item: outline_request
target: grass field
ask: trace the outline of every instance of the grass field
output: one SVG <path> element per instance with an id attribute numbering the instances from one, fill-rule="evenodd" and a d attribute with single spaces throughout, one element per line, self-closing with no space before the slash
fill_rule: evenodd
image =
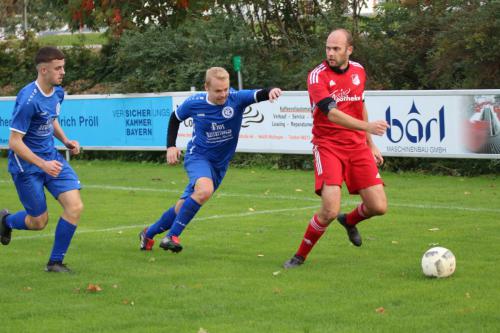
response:
<path id="1" fill-rule="evenodd" d="M 74 274 L 47 274 L 43 270 L 51 249 L 57 217 L 61 210 L 53 199 L 49 199 L 50 222 L 46 230 L 39 232 L 14 232 L 11 245 L 0 248 L 0 331 L 5 332 L 291 332 L 500 332 L 500 326 L 500 180 L 493 176 L 468 178 L 407 174 L 384 173 L 390 208 L 387 215 L 362 223 L 359 229 L 365 241 L 361 249 L 350 245 L 343 229 L 335 223 L 331 226 L 302 267 L 285 272 L 280 265 L 296 251 L 309 219 L 320 203 L 312 191 L 313 172 L 231 168 L 221 187 L 188 227 L 182 237 L 184 249 L 179 255 L 166 252 L 155 246 L 152 252 L 139 252 L 137 234 L 175 201 L 184 188 L 186 179 L 182 168 L 152 164 L 100 161 L 74 161 L 73 165 L 85 187 L 82 194 L 86 209 L 66 259 Z M 451 249 L 457 257 L 457 270 L 452 277 L 440 280 L 423 277 L 420 267 L 421 255 L 435 243 Z M 21 209 L 14 187 L 6 170 L 6 159 L 0 159 L 0 205 L 14 211 Z M 358 198 L 345 195 L 343 209 L 352 209 Z M 89 284 L 97 284 L 103 291 L 97 292 L 87 291 Z"/>

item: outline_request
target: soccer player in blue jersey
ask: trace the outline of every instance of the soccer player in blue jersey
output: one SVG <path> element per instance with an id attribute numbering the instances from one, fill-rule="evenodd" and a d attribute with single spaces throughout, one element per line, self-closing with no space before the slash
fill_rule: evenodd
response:
<path id="1" fill-rule="evenodd" d="M 193 95 L 186 99 L 170 117 L 167 136 L 167 150 L 166 157 L 168 165 L 178 163 L 180 156 L 180 151 L 175 145 L 180 123 L 188 118 L 192 118 L 194 123 L 192 138 L 187 147 L 184 160 L 184 166 L 189 178 L 189 183 L 177 203 L 167 210 L 163 214 L 157 222 L 146 228 L 139 234 L 141 250 L 151 250 L 154 244 L 153 236 L 169 230 L 165 237 L 161 240 L 160 247 L 175 253 L 181 251 L 182 247 L 179 241 L 179 236 L 204 203 L 208 201 L 221 183 L 225 175 L 236 148 L 245 108 L 254 103 L 269 100 L 274 101 L 282 94 L 281 89 L 274 88 L 234 91 L 229 89 L 229 73 L 222 67 L 212 67 L 206 71 L 205 86 L 206 93 L 200 93 Z"/>
<path id="2" fill-rule="evenodd" d="M 79 191 L 81 187 L 77 175 L 56 149 L 54 143 L 54 136 L 58 139 L 74 154 L 78 154 L 80 150 L 79 143 L 66 137 L 58 121 L 61 104 L 64 99 L 64 91 L 60 86 L 65 73 L 64 68 L 65 63 L 64 54 L 55 47 L 43 47 L 36 54 L 35 61 L 38 74 L 37 79 L 24 87 L 17 96 L 10 127 L 8 167 L 24 210 L 11 214 L 5 209 L 0 212 L 0 241 L 4 246 L 10 243 L 12 230 L 43 230 L 49 221 L 44 186 L 57 199 L 64 209 L 56 227 L 54 243 L 50 257 L 45 269 L 48 272 L 70 272 L 63 260 L 77 226 L 83 206 Z"/>

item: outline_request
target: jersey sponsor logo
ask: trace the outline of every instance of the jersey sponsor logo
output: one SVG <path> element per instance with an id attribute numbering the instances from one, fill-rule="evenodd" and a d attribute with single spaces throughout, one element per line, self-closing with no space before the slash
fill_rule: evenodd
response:
<path id="1" fill-rule="evenodd" d="M 232 130 L 231 128 L 227 129 L 226 128 L 224 124 L 211 123 L 210 130 L 210 131 L 205 132 L 207 143 L 211 143 L 211 144 L 224 142 L 225 141 L 233 139 L 233 135 Z"/>
<path id="2" fill-rule="evenodd" d="M 52 127 L 53 129 L 52 119 L 48 119 L 46 123 L 39 126 L 37 130 L 35 131 L 36 135 L 41 136 L 47 136 L 52 135 Z"/>
<path id="3" fill-rule="evenodd" d="M 350 89 L 341 89 L 339 90 L 335 90 L 331 95 L 331 96 L 337 103 L 339 102 L 343 102 L 350 101 L 348 102 L 360 101 L 362 100 L 362 96 L 355 95 L 351 96 L 349 95 L 350 93 Z"/>
<path id="4" fill-rule="evenodd" d="M 358 75 L 359 74 L 354 74 L 351 76 L 352 82 L 355 85 L 360 85 L 361 81 L 360 83 L 360 79 Z"/>
<path id="5" fill-rule="evenodd" d="M 330 80 L 329 85 L 331 87 L 336 85 L 336 82 L 334 80 Z"/>
<path id="6" fill-rule="evenodd" d="M 227 106 L 223 108 L 222 112 L 222 116 L 227 119 L 232 118 L 234 115 L 234 109 L 231 107 L 229 106 Z"/>

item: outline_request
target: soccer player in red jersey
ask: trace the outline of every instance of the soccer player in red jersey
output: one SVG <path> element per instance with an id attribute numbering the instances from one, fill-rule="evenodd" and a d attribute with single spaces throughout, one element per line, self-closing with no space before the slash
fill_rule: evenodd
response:
<path id="1" fill-rule="evenodd" d="M 364 90 L 366 75 L 361 64 L 348 60 L 353 50 L 351 33 L 344 29 L 336 29 L 329 34 L 326 43 L 326 55 L 327 59 L 310 72 L 307 79 L 308 89 L 313 115 L 313 150 L 315 170 L 315 192 L 321 197 L 322 205 L 318 212 L 311 218 L 299 248 L 295 255 L 284 264 L 284 268 L 292 268 L 303 264 L 311 250 L 333 220 L 337 218 L 338 222 L 346 229 L 350 241 L 356 246 L 361 246 L 361 237 L 356 227 L 358 223 L 373 216 L 386 214 L 387 202 L 382 181 L 377 166 L 383 164 L 383 157 L 372 141 L 371 134 L 382 136 L 388 127 L 387 121 L 381 120 L 369 122 L 364 101 Z M 350 194 L 359 194 L 363 202 L 347 214 L 339 214 L 341 198 L 341 184 L 345 182 Z"/>

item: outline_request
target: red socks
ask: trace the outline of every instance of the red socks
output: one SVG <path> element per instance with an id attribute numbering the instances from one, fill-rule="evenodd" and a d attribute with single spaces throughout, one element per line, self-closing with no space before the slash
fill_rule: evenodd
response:
<path id="1" fill-rule="evenodd" d="M 364 205 L 365 204 L 361 203 L 352 211 L 346 215 L 346 224 L 351 226 L 355 225 L 364 220 L 368 218 L 365 213 L 364 210 Z"/>
<path id="2" fill-rule="evenodd" d="M 300 246 L 296 254 L 297 255 L 302 257 L 305 259 L 316 243 L 326 230 L 327 226 L 321 224 L 318 220 L 315 214 L 312 219 L 311 219 L 307 228 Z"/>

